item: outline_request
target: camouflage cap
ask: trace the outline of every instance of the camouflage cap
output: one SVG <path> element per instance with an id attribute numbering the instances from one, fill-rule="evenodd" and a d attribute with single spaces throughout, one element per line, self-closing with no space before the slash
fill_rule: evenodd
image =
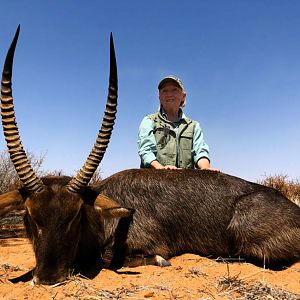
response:
<path id="1" fill-rule="evenodd" d="M 174 82 L 180 87 L 182 91 L 185 91 L 182 81 L 177 77 L 173 75 L 169 75 L 165 77 L 160 81 L 160 82 L 158 86 L 159 91 L 160 90 L 166 82 L 170 82 L 170 81 Z"/>

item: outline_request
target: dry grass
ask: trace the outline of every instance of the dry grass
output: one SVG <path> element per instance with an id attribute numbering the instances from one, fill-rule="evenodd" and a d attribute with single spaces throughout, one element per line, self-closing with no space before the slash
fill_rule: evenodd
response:
<path id="1" fill-rule="evenodd" d="M 220 290 L 219 296 L 226 296 L 230 299 L 256 300 L 258 299 L 263 300 L 275 299 L 288 300 L 299 300 L 299 295 L 289 292 L 283 290 L 265 283 L 257 282 L 252 284 L 248 284 L 240 279 L 236 276 L 228 278 L 220 278 L 218 282 L 218 287 Z"/>
<path id="2" fill-rule="evenodd" d="M 222 277 L 217 280 L 217 288 L 219 291 L 219 296 L 225 296 L 229 299 L 258 300 L 256 299 L 267 300 L 271 299 L 292 300 L 299 300 L 299 295 L 289 292 L 262 282 L 253 282 L 252 284 L 248 283 L 239 277 L 239 275 L 232 276 L 230 275 L 229 264 L 227 264 L 227 275 Z"/>
<path id="3" fill-rule="evenodd" d="M 258 183 L 266 186 L 274 188 L 280 191 L 282 194 L 295 203 L 300 206 L 300 182 L 296 179 L 289 179 L 288 175 L 284 175 L 280 174 L 280 175 L 267 176 L 266 175 L 264 179 L 258 181 Z"/>
<path id="4" fill-rule="evenodd" d="M 165 286 L 161 285 L 154 285 L 150 286 L 146 285 L 137 285 L 132 283 L 130 287 L 126 287 L 122 286 L 116 288 L 112 290 L 98 289 L 93 283 L 88 281 L 85 277 L 80 274 L 69 276 L 69 279 L 61 283 L 52 286 L 46 287 L 52 295 L 52 299 L 69 299 L 67 298 L 76 299 L 118 299 L 143 299 L 155 297 L 159 295 L 164 295 L 163 299 L 179 299 L 177 291 Z M 60 286 L 63 288 L 59 292 L 55 289 Z"/>
<path id="5" fill-rule="evenodd" d="M 148 286 L 131 284 L 130 288 L 122 286 L 110 291 L 97 288 L 93 285 L 89 283 L 80 274 L 71 277 L 62 284 L 65 286 L 59 293 L 55 292 L 55 289 L 52 292 L 52 299 L 60 299 L 64 298 L 81 299 L 142 299 L 155 297 L 159 297 L 165 299 L 181 299 L 185 298 L 178 290 L 162 285 L 156 285 Z M 264 300 L 274 299 L 289 300 L 298 300 L 300 296 L 265 283 L 258 282 L 248 283 L 239 277 L 239 275 L 231 276 L 229 272 L 229 264 L 227 270 L 228 270 L 227 275 L 218 279 L 216 283 L 217 289 L 219 291 L 217 295 L 229 299 L 234 299 L 255 300 L 259 299 Z M 206 289 L 198 292 L 207 294 L 212 296 L 207 299 L 215 299 L 213 293 Z M 50 288 L 56 288 L 59 285 L 55 285 Z M 195 273 L 193 269 L 191 273 Z"/>

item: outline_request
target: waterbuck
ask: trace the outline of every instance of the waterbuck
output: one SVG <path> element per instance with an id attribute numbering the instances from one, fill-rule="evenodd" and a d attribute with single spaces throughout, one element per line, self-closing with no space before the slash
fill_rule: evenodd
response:
<path id="1" fill-rule="evenodd" d="M 115 119 L 117 99 L 117 71 L 113 43 L 111 38 L 109 93 L 104 118 L 96 143 L 85 164 L 75 177 L 54 177 L 38 178 L 31 168 L 22 146 L 15 120 L 11 84 L 13 57 L 19 32 L 19 27 L 5 60 L 2 82 L 1 102 L 3 129 L 10 155 L 22 183 L 23 187 L 0 196 L 0 215 L 19 207 L 25 207 L 24 225 L 32 242 L 36 259 L 34 278 L 35 283 L 50 284 L 64 280 L 68 275 L 70 269 L 92 263 L 99 264 L 108 251 L 112 253 L 110 268 L 118 269 L 128 262 L 133 265 L 140 261 L 135 257 L 141 257 L 146 261 L 159 265 L 168 265 L 167 258 L 187 252 L 213 257 L 241 257 L 259 264 L 265 263 L 271 266 L 288 265 L 300 259 L 300 208 L 286 198 L 276 190 L 235 177 L 218 172 L 185 169 L 181 170 L 167 170 L 135 169 L 122 171 L 96 184 L 89 186 L 89 182 L 104 154 L 109 141 Z"/>

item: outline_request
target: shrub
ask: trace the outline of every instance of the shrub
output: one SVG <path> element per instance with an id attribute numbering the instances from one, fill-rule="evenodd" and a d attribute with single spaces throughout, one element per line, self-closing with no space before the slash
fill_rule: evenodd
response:
<path id="1" fill-rule="evenodd" d="M 300 182 L 296 179 L 292 180 L 288 178 L 288 175 L 284 175 L 280 174 L 281 175 L 276 175 L 272 176 L 270 175 L 259 181 L 257 182 L 259 183 L 269 187 L 275 188 L 275 189 L 279 190 L 282 194 L 295 203 L 300 206 Z"/>
<path id="2" fill-rule="evenodd" d="M 19 186 L 20 182 L 17 174 L 13 164 L 10 159 L 10 158 L 9 154 L 7 150 L 0 152 L 0 194 L 4 193 L 13 189 Z M 42 165 L 45 158 L 45 155 L 43 155 L 37 156 L 30 152 L 27 152 L 26 154 L 29 161 L 33 169 L 38 176 L 40 176 L 43 174 L 41 170 Z"/>

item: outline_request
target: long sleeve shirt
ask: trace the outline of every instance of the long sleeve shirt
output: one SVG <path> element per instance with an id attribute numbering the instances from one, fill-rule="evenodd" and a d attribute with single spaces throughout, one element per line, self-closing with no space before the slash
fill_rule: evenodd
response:
<path id="1" fill-rule="evenodd" d="M 138 152 L 142 162 L 142 166 L 149 167 L 152 161 L 156 160 L 157 146 L 156 140 L 153 132 L 154 126 L 154 122 L 149 116 L 145 116 L 142 121 L 139 128 L 138 139 Z M 209 148 L 204 139 L 203 132 L 198 122 L 194 121 L 195 123 L 195 127 L 193 135 L 193 144 L 191 153 L 192 159 L 196 165 L 198 160 L 204 157 L 209 160 Z M 178 133 L 179 125 L 182 120 L 187 118 L 181 110 L 179 122 L 173 123 L 173 128 L 176 133 Z"/>

